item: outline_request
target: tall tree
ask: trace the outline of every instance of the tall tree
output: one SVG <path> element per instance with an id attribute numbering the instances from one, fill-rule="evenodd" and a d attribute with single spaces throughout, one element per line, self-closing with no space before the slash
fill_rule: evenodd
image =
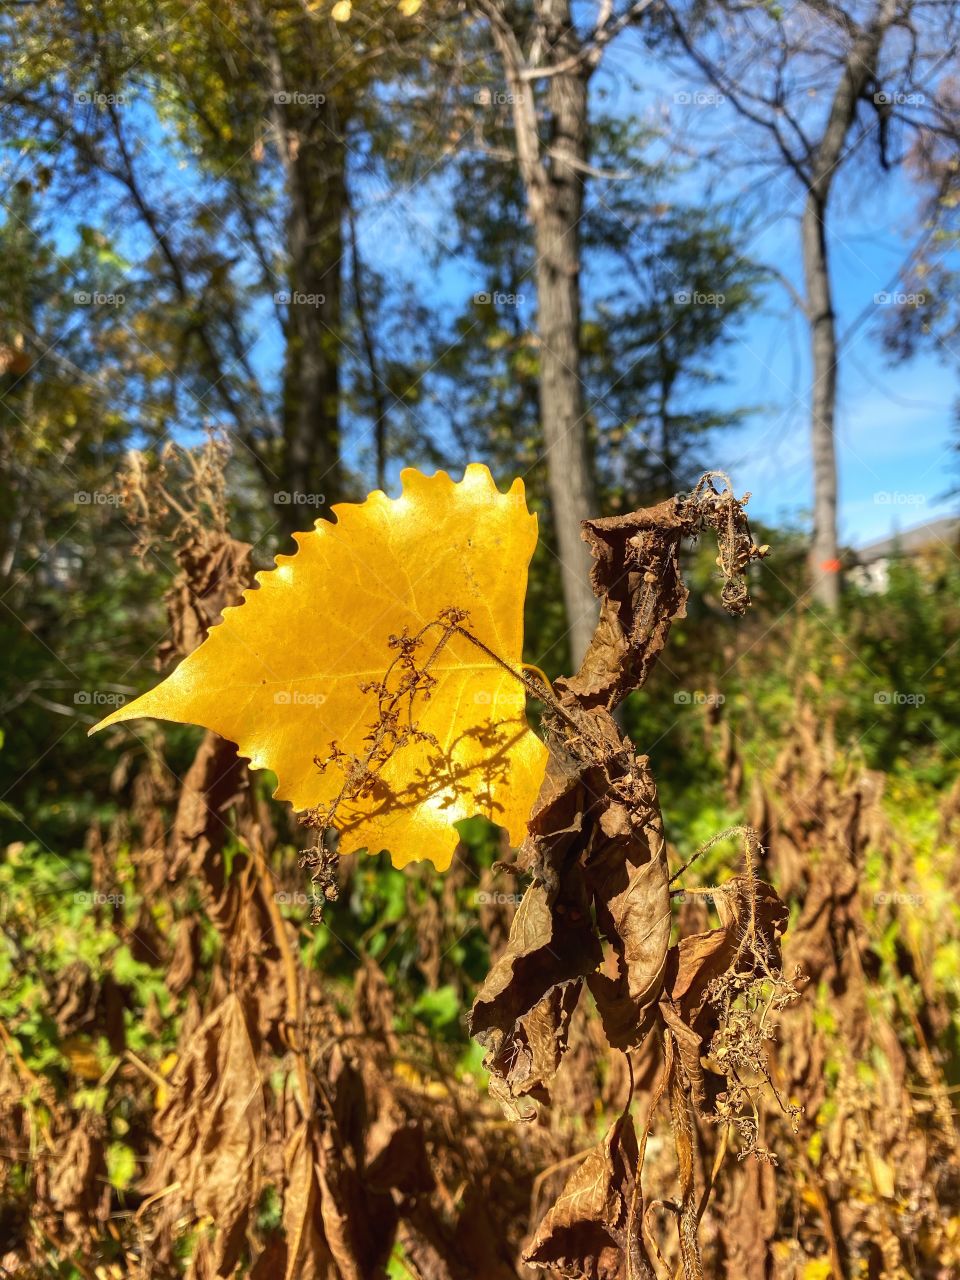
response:
<path id="1" fill-rule="evenodd" d="M 590 404 L 591 449 L 599 510 L 632 509 L 691 484 L 709 463 L 716 432 L 737 424 L 742 413 L 718 409 L 710 391 L 719 378 L 713 357 L 719 347 L 735 339 L 737 320 L 745 315 L 760 275 L 745 254 L 744 229 L 721 216 L 662 201 L 673 170 L 649 159 L 658 153 L 659 133 L 630 110 L 608 111 L 599 93 L 590 128 L 594 164 L 619 180 L 599 182 L 580 223 L 584 291 L 579 341 L 584 393 Z M 456 159 L 451 220 L 443 220 L 444 255 L 455 256 L 473 291 L 461 310 L 431 333 L 425 385 L 441 407 L 459 454 L 485 456 L 502 473 L 521 471 L 542 522 L 542 542 L 554 551 L 558 542 L 548 496 L 548 454 L 544 455 L 539 403 L 541 342 L 535 328 L 533 281 L 536 257 L 519 168 L 510 151 L 511 128 L 508 95 L 471 85 L 458 127 L 464 140 Z M 569 669 L 559 558 L 546 555 L 532 583 L 528 617 L 530 656 L 548 671 Z"/>
<path id="2" fill-rule="evenodd" d="M 178 381 L 177 426 L 217 419 L 240 440 L 268 495 L 280 494 L 275 517 L 288 530 L 303 525 L 304 505 L 333 500 L 352 485 L 342 466 L 342 366 L 362 345 L 344 341 L 351 318 L 344 313 L 350 155 L 385 107 L 370 86 L 382 87 L 423 56 L 423 33 L 410 5 L 374 4 L 359 27 L 286 0 L 236 0 L 218 10 L 194 5 L 118 5 L 104 0 L 90 6 L 17 6 L 0 30 L 6 138 L 30 136 L 57 150 L 59 165 L 53 189 L 63 225 L 98 221 L 106 237 L 136 246 L 154 289 L 154 307 L 127 320 Z M 339 19 L 350 18 L 350 6 L 336 6 Z"/>
<path id="3" fill-rule="evenodd" d="M 591 173 L 587 87 L 606 46 L 644 11 L 650 0 L 643 0 L 618 15 L 607 5 L 598 24 L 583 35 L 575 24 L 570 0 L 533 0 L 532 8 L 506 0 L 474 0 L 477 11 L 486 18 L 501 64 L 512 117 L 516 156 L 534 236 L 540 371 L 539 400 L 544 447 L 571 646 L 575 662 L 584 654 L 595 626 L 596 606 L 587 575 L 587 555 L 579 537 L 579 523 L 597 511 L 596 489 L 591 462 L 581 364 L 581 231 L 586 177 Z"/>
<path id="4" fill-rule="evenodd" d="M 696 67 L 768 145 L 769 160 L 796 181 L 802 196 L 800 248 L 803 262 L 804 312 L 811 345 L 810 423 L 814 482 L 814 524 L 809 566 L 814 599 L 827 610 L 837 607 L 840 592 L 836 442 L 837 379 L 840 362 L 831 239 L 831 197 L 842 174 L 856 156 L 866 165 L 872 143 L 874 168 L 887 169 L 894 163 L 894 125 L 914 130 L 928 105 L 935 112 L 939 85 L 958 48 L 958 7 L 949 0 L 869 0 L 844 6 L 831 0 L 797 0 L 785 10 L 759 5 L 681 6 L 663 2 L 673 38 Z M 723 163 L 730 164 L 729 146 Z"/>

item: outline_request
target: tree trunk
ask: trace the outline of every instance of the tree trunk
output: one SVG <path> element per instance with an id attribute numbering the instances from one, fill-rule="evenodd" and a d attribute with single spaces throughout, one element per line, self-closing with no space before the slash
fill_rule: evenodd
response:
<path id="1" fill-rule="evenodd" d="M 835 437 L 838 350 L 829 265 L 826 222 L 828 200 L 834 177 L 843 159 L 848 133 L 856 118 L 858 102 L 870 84 L 876 82 L 880 49 L 897 16 L 899 0 L 879 0 L 870 20 L 861 27 L 852 42 L 831 105 L 824 132 L 813 156 L 802 223 L 802 238 L 808 321 L 811 333 L 813 368 L 811 399 L 812 450 L 814 477 L 814 526 L 810 562 L 813 598 L 823 607 L 833 611 L 839 603 L 841 583 L 837 521 L 837 479 Z"/>
<path id="2" fill-rule="evenodd" d="M 812 348 L 811 431 L 814 486 L 814 517 L 810 564 L 813 599 L 827 610 L 835 610 L 840 602 L 840 567 L 837 522 L 837 498 L 838 494 L 835 439 L 835 417 L 837 386 L 837 342 L 826 236 L 826 202 L 819 199 L 814 191 L 809 191 L 805 204 L 802 225 L 802 240 L 807 306 Z"/>
<path id="3" fill-rule="evenodd" d="M 285 362 L 283 376 L 283 454 L 280 465 L 282 494 L 276 510 L 288 532 L 307 525 L 341 496 L 339 409 L 340 387 L 341 265 L 344 249 L 343 224 L 346 211 L 345 148 L 335 106 L 328 100 L 318 106 L 294 102 L 284 105 L 289 209 L 287 227 L 289 264 Z"/>
<path id="4" fill-rule="evenodd" d="M 580 366 L 580 236 L 587 141 L 587 78 L 582 68 L 548 79 L 547 106 L 551 131 L 549 157 L 541 161 L 533 187 L 525 173 L 529 214 L 534 227 L 540 349 L 540 409 L 550 497 L 556 534 L 573 669 L 578 666 L 590 642 L 597 620 L 597 604 L 589 582 L 590 558 L 580 537 L 580 522 L 596 514 L 597 504 L 588 450 Z M 569 0 L 541 0 L 537 12 L 544 25 L 546 42 L 557 63 L 578 52 L 578 40 L 571 24 Z M 533 88 L 526 83 L 521 91 L 529 95 Z"/>

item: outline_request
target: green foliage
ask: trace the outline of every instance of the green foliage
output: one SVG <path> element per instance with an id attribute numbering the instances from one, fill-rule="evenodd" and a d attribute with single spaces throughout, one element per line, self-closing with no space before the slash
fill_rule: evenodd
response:
<path id="1" fill-rule="evenodd" d="M 586 374 L 596 407 L 597 463 L 611 509 L 628 511 L 692 485 L 709 464 L 708 453 L 717 432 L 737 426 L 748 410 L 720 411 L 711 404 L 711 392 L 724 381 L 716 360 L 756 303 L 763 272 L 745 255 L 745 230 L 724 216 L 724 211 L 652 204 L 650 180 L 638 193 L 631 184 L 613 184 L 589 215 L 587 241 L 598 253 L 599 298 L 584 341 Z M 631 158 L 615 148 L 610 163 Z"/>
<path id="2" fill-rule="evenodd" d="M 161 1052 L 176 1043 L 177 1023 L 175 1003 L 165 985 L 163 968 L 135 958 L 121 936 L 134 922 L 140 901 L 132 892 L 132 880 L 119 874 L 108 892 L 95 889 L 91 883 L 89 858 L 81 851 L 59 855 L 36 844 L 8 845 L 0 865 L 0 1018 L 19 1045 L 26 1066 L 53 1079 L 65 1088 L 73 1053 L 85 1052 L 90 1058 L 91 1081 L 104 1071 L 124 1043 L 138 1050 Z M 72 985 L 88 984 L 90 1005 L 81 1018 L 82 1046 L 71 1030 L 61 1031 L 51 1010 L 58 1008 L 58 984 L 69 967 Z M 113 1025 L 99 994 L 107 983 L 119 987 L 122 1025 Z M 144 1015 L 152 1001 L 162 1015 L 162 1032 L 148 1031 Z M 102 1111 L 104 1097 L 91 1090 L 73 1102 Z"/>
<path id="3" fill-rule="evenodd" d="M 725 765 L 711 737 L 710 723 L 722 717 L 731 727 L 735 751 L 750 773 L 770 769 L 800 695 L 833 735 L 845 758 L 860 758 L 869 766 L 947 786 L 956 775 L 955 761 L 960 754 L 960 693 L 952 676 L 951 656 L 960 640 L 960 567 L 949 553 L 891 566 L 888 590 L 872 594 L 850 584 L 839 617 L 826 620 L 803 600 L 802 555 L 789 536 L 757 532 L 775 545 L 773 558 L 754 570 L 755 611 L 738 635 L 724 620 L 714 598 L 714 566 L 707 555 L 692 574 L 688 621 L 678 624 L 672 637 L 670 667 L 660 667 L 643 693 L 632 697 L 626 710 L 628 728 L 654 758 L 663 787 L 682 796 L 695 784 L 691 803 L 699 808 L 705 791 L 722 798 Z"/>
<path id="4" fill-rule="evenodd" d="M 479 924 L 479 873 L 502 854 L 497 829 L 484 819 L 477 817 L 456 823 L 463 843 L 450 872 L 437 873 L 427 863 L 397 871 L 386 854 L 358 856 L 351 864 L 351 874 L 336 914 L 326 913 L 324 926 L 303 936 L 301 953 L 304 964 L 338 980 L 351 981 L 360 955 L 365 952 L 375 959 L 398 994 L 398 1007 L 403 1008 L 402 1025 L 409 1029 L 419 1020 L 444 1035 L 449 1035 L 489 965 L 489 948 Z M 425 947 L 436 948 L 429 953 L 440 958 L 441 989 L 430 989 L 423 965 Z M 295 919 L 303 919 L 304 903 L 297 901 L 283 910 Z M 425 921 L 431 921 L 435 934 L 424 939 Z M 441 910 L 430 909 L 442 901 Z"/>

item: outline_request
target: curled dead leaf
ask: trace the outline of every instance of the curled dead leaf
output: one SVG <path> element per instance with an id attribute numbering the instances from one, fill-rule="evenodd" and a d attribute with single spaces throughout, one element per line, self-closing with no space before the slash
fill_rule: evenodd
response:
<path id="1" fill-rule="evenodd" d="M 259 1195 L 265 1131 L 265 1110 L 262 1079 L 239 996 L 230 993 L 188 1038 L 169 1083 L 169 1097 L 155 1119 L 156 1132 L 171 1155 L 184 1194 L 198 1216 L 209 1215 L 217 1225 L 212 1265 L 229 1273 L 240 1255 L 249 1214 Z"/>
<path id="2" fill-rule="evenodd" d="M 599 1144 L 588 1152 L 541 1221 L 532 1242 L 524 1252 L 523 1259 L 527 1265 L 544 1270 L 554 1270 L 571 1280 L 622 1280 L 627 1250 L 642 1248 L 637 1238 L 628 1239 L 639 1151 L 632 1120 L 628 1113 L 617 1120 Z M 635 1270 L 638 1279 L 652 1274 L 646 1261 L 647 1271 Z"/>

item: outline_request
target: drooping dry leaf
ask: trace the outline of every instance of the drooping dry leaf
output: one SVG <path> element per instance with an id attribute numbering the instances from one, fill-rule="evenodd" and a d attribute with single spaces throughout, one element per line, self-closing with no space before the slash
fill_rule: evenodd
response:
<path id="1" fill-rule="evenodd" d="M 536 540 L 536 520 L 526 509 L 522 481 L 501 495 L 486 467 L 473 464 L 458 484 L 441 471 L 430 478 L 410 469 L 402 472 L 403 494 L 395 501 L 376 491 L 363 503 L 335 506 L 336 523 L 319 520 L 314 531 L 297 535 L 298 553 L 277 558 L 277 569 L 258 574 L 259 588 L 245 591 L 243 605 L 223 610 L 223 622 L 158 687 L 111 714 L 97 728 L 143 715 L 200 724 L 235 742 L 255 767 L 272 768 L 278 776 L 277 796 L 300 810 L 323 809 L 337 797 L 344 779 L 334 766 L 320 771 L 314 757 L 327 758 L 333 741 L 348 755 L 362 756 L 378 709 L 376 693 L 361 693 L 360 683 L 381 681 L 392 658 L 390 635 L 415 634 L 450 607 L 468 611 L 468 630 L 512 667 L 520 663 L 526 571 Z M 544 770 L 546 750 L 526 725 L 524 688 L 514 677 L 461 635 L 452 635 L 429 669 L 437 684 L 413 709 L 418 727 L 436 740 L 408 741 L 384 766 L 370 795 L 343 803 L 337 815 L 341 852 L 388 849 L 396 866 L 427 857 L 442 869 L 448 866 L 458 840 L 452 822 L 479 812 L 504 826 L 518 844 Z"/>
<path id="2" fill-rule="evenodd" d="M 170 633 L 158 648 L 158 658 L 162 663 L 190 652 L 199 647 L 213 626 L 221 621 L 225 609 L 232 606 L 240 599 L 243 589 L 251 584 L 253 577 L 252 548 L 249 544 L 227 537 L 218 538 L 211 536 L 190 538 L 177 550 L 176 559 L 181 571 L 164 598 L 170 623 Z"/>
<path id="3" fill-rule="evenodd" d="M 183 778 L 169 842 L 170 855 L 169 872 L 172 877 L 185 868 L 198 873 L 205 885 L 205 911 L 216 923 L 225 925 L 237 909 L 236 894 L 228 876 L 224 848 L 236 831 L 236 812 L 250 788 L 250 774 L 232 744 L 209 732 L 204 737 L 193 761 Z"/>
<path id="4" fill-rule="evenodd" d="M 104 1220 L 109 1212 L 109 1188 L 107 1184 L 102 1123 L 98 1117 L 88 1116 L 74 1128 L 63 1145 L 50 1176 L 49 1194 L 52 1203 L 62 1215 L 65 1227 L 72 1233 L 81 1233 L 86 1225 L 96 1219 Z"/>
<path id="5" fill-rule="evenodd" d="M 303 1120 L 287 1145 L 284 1157 L 285 1184 L 283 1200 L 283 1224 L 286 1248 L 285 1280 L 332 1280 L 339 1274 L 319 1221 L 319 1189 L 316 1175 L 313 1130 L 309 1121 Z"/>
<path id="6" fill-rule="evenodd" d="M 740 1163 L 732 1176 L 731 1203 L 725 1208 L 720 1221 L 720 1228 L 729 1259 L 730 1270 L 743 1280 L 766 1280 L 770 1273 L 770 1245 L 776 1238 L 779 1222 L 775 1166 L 771 1162 L 751 1159 Z"/>
<path id="7" fill-rule="evenodd" d="M 493 1048 L 484 1065 L 490 1072 L 490 1094 L 499 1101 L 506 1115 L 516 1120 L 535 1120 L 538 1108 L 526 1100 L 549 1101 L 548 1087 L 556 1075 L 567 1047 L 570 1024 L 582 987 L 582 979 L 577 979 L 554 985 L 530 1011 L 520 1016 L 506 1035 L 494 1035 L 487 1041 Z"/>
<path id="8" fill-rule="evenodd" d="M 508 944 L 479 991 L 470 1016 L 471 1031 L 489 1051 L 485 1064 L 491 1075 L 491 1090 L 510 1114 L 517 1115 L 516 1100 L 529 1097 L 543 1102 L 566 1047 L 566 1031 L 584 977 L 596 999 L 609 1043 L 620 1048 L 638 1044 L 648 1029 L 659 998 L 669 943 L 671 919 L 666 852 L 655 788 L 646 757 L 636 758 L 610 715 L 601 706 L 579 714 L 577 736 L 565 746 L 584 755 L 580 761 L 552 756 L 518 861 L 535 875 L 513 920 Z M 598 971 L 603 957 L 602 941 L 609 943 L 617 968 L 612 976 Z M 535 1114 L 528 1103 L 518 1114 L 529 1119 Z"/>
<path id="9" fill-rule="evenodd" d="M 601 601 L 601 617 L 578 674 L 557 683 L 560 692 L 572 694 L 582 708 L 615 707 L 630 691 L 642 687 L 665 645 L 673 622 L 684 617 L 689 593 L 680 573 L 679 552 L 682 541 L 711 528 L 716 532 L 719 550 L 717 562 L 723 582 L 720 601 L 730 614 L 743 615 L 749 601 L 744 571 L 753 560 L 762 559 L 769 548 L 755 546 L 744 510 L 749 495 L 738 501 L 729 487 L 717 491 L 714 480 L 723 473 L 705 473 L 692 492 L 626 515 L 583 521 L 581 534 L 595 560 L 591 574 L 592 587 Z"/>
<path id="10" fill-rule="evenodd" d="M 712 898 L 721 922 L 719 928 L 681 938 L 671 952 L 666 989 L 671 1001 L 681 1006 L 685 1014 L 692 1017 L 700 1012 L 709 984 L 726 971 L 741 947 L 750 898 L 753 897 L 756 935 L 753 945 L 764 949 L 771 963 L 779 960 L 778 943 L 786 924 L 788 911 L 772 886 L 761 880 L 750 880 L 744 875 L 735 875 L 713 892 Z M 755 961 L 751 951 L 744 956 L 744 966 Z"/>
<path id="11" fill-rule="evenodd" d="M 614 978 L 598 971 L 587 980 L 600 1012 L 608 1041 L 613 1047 L 624 1048 L 638 1044 L 646 1033 L 660 993 L 670 939 L 671 918 L 666 847 L 656 788 L 647 757 L 636 757 L 626 777 L 618 776 L 614 761 L 606 763 L 607 791 L 617 797 L 598 807 L 594 837 L 586 867 L 587 882 L 593 896 L 598 930 L 611 945 L 617 968 Z M 606 715 L 598 709 L 593 715 Z"/>
<path id="12" fill-rule="evenodd" d="M 560 686 L 573 692 L 582 706 L 616 706 L 628 692 L 641 686 L 666 642 L 673 620 L 684 616 L 688 592 L 680 576 L 679 547 L 683 532 L 679 500 L 672 499 L 656 507 L 621 516 L 583 522 L 582 534 L 595 560 L 590 576 L 595 594 L 601 599 L 601 618 L 577 676 L 561 681 Z"/>
<path id="13" fill-rule="evenodd" d="M 249 1214 L 259 1195 L 265 1131 L 265 1107 L 260 1073 L 240 999 L 232 993 L 201 1024 L 193 1034 L 170 1080 L 170 1097 L 155 1119 L 156 1131 L 171 1154 L 183 1193 L 199 1216 L 209 1215 L 217 1225 L 212 1265 L 229 1274 L 240 1255 Z"/>
<path id="14" fill-rule="evenodd" d="M 559 1064 L 569 1019 L 580 990 L 580 979 L 594 971 L 603 956 L 591 919 L 589 894 L 577 859 L 585 839 L 584 816 L 588 804 L 581 772 L 565 768 L 553 755 L 529 824 L 529 835 L 521 850 L 520 861 L 530 866 L 537 878 L 527 889 L 511 923 L 507 946 L 487 975 L 469 1015 L 470 1031 L 488 1051 L 485 1066 L 491 1071 L 493 1092 L 515 1118 L 533 1119 L 535 1107 L 516 1108 L 514 1101 L 528 1096 L 543 1101 L 546 1085 Z"/>
<path id="15" fill-rule="evenodd" d="M 540 1223 L 533 1241 L 523 1256 L 529 1266 L 558 1272 L 563 1276 L 588 1280 L 620 1280 L 625 1275 L 624 1250 L 638 1241 L 627 1241 L 627 1230 L 638 1159 L 638 1147 L 631 1116 L 627 1114 L 617 1120 L 600 1143 L 586 1155 Z"/>
<path id="16" fill-rule="evenodd" d="M 314 1129 L 315 1166 L 320 1194 L 319 1204 L 322 1229 L 342 1280 L 362 1280 L 384 1274 L 396 1228 L 401 1195 L 420 1195 L 434 1185 L 421 1133 L 403 1111 L 386 1080 L 370 1062 L 359 1062 L 339 1045 L 331 1051 L 321 1111 Z"/>

